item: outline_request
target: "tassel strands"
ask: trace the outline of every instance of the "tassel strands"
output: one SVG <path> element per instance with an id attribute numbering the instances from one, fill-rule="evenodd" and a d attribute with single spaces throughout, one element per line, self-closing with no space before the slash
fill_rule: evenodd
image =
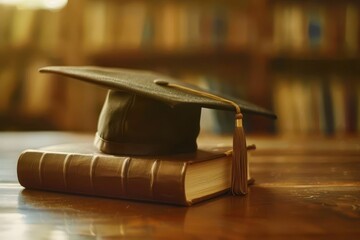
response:
<path id="1" fill-rule="evenodd" d="M 248 190 L 247 179 L 248 181 L 247 171 L 248 173 L 247 155 L 246 140 L 242 122 L 243 115 L 241 113 L 237 113 L 235 117 L 235 126 L 233 138 L 233 154 L 232 171 L 232 175 L 231 190 L 233 195 L 243 195 L 247 194 Z"/>
<path id="2" fill-rule="evenodd" d="M 224 98 L 205 92 L 193 89 L 183 86 L 177 84 L 173 84 L 161 79 L 155 79 L 154 83 L 161 86 L 171 87 L 175 88 L 202 96 L 206 97 L 233 105 L 236 111 L 235 120 L 235 126 L 233 138 L 233 154 L 231 180 L 231 193 L 234 195 L 246 195 L 248 191 L 247 180 L 248 182 L 248 174 L 247 153 L 246 140 L 242 122 L 243 114 L 242 116 L 241 110 L 238 104 L 234 102 Z"/>

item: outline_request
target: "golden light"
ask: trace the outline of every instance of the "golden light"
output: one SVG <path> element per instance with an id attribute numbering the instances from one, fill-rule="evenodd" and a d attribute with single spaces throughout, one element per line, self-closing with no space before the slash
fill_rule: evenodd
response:
<path id="1" fill-rule="evenodd" d="M 9 5 L 15 6 L 21 8 L 40 9 L 48 9 L 52 10 L 59 9 L 63 8 L 67 3 L 69 1 L 65 0 L 0 0 L 0 4 Z"/>

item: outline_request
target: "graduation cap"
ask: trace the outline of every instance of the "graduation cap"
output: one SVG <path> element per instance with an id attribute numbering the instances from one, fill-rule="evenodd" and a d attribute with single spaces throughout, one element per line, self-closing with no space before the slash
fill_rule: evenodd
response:
<path id="1" fill-rule="evenodd" d="M 235 123 L 233 143 L 232 184 L 231 190 L 234 195 L 247 194 L 247 159 L 246 140 L 242 124 L 243 113 L 250 113 L 259 114 L 271 118 L 277 118 L 272 112 L 243 100 L 221 95 L 155 72 L 114 68 L 89 67 L 52 66 L 39 69 L 44 73 L 54 73 L 74 78 L 99 85 L 109 89 L 108 93 L 99 118 L 97 131 L 94 143 L 99 150 L 105 153 L 119 155 L 157 155 L 195 152 L 197 148 L 196 140 L 200 130 L 200 115 L 202 107 L 223 110 L 235 111 Z"/>

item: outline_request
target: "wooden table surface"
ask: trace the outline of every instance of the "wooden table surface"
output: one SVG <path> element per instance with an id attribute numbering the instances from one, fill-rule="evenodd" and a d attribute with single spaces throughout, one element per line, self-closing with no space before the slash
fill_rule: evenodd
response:
<path id="1" fill-rule="evenodd" d="M 190 208 L 159 204 L 91 197 L 37 191 L 25 190 L 18 184 L 16 176 L 16 164 L 19 153 L 26 148 L 33 148 L 52 144 L 91 140 L 93 136 L 67 133 L 44 132 L 34 133 L 10 133 L 2 132 L 0 136 L 0 239 L 216 239 L 290 239 L 360 239 L 360 138 L 346 138 L 330 139 L 313 137 L 309 138 L 249 137 L 248 143 L 256 143 L 257 149 L 251 163 L 251 172 L 256 181 L 255 185 L 251 187 L 248 195 L 244 197 L 235 197 L 226 195 L 195 205 Z M 208 142 L 217 142 L 218 138 L 206 138 Z M 231 143 L 229 138 L 220 138 L 226 143 Z"/>

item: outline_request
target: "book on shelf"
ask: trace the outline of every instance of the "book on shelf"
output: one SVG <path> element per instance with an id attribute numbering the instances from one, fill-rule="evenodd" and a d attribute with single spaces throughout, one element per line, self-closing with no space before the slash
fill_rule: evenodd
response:
<path id="1" fill-rule="evenodd" d="M 187 2 L 185 3 L 176 1 L 151 3 L 144 1 L 130 2 L 96 1 L 91 1 L 84 6 L 84 18 L 82 19 L 83 39 L 83 44 L 85 52 L 91 55 L 98 52 L 111 49 L 132 51 L 150 50 L 157 49 L 161 51 L 175 51 L 198 48 L 203 49 L 211 49 L 219 47 L 226 47 L 232 49 L 239 49 L 244 47 L 248 44 L 250 19 L 245 13 L 246 9 L 240 4 L 219 3 L 203 4 L 195 2 Z"/>
<path id="2" fill-rule="evenodd" d="M 274 41 L 275 49 L 280 50 L 295 50 L 300 51 L 305 49 L 307 41 L 306 36 L 306 17 L 304 12 L 304 8 L 298 4 L 287 4 L 285 5 L 281 4 L 277 4 L 274 8 L 274 21 Z"/>
<path id="3" fill-rule="evenodd" d="M 344 84 L 345 92 L 345 107 L 344 105 L 346 116 L 345 115 L 346 127 L 346 132 L 349 133 L 354 133 L 358 132 L 356 126 L 356 125 L 359 120 L 356 115 L 359 110 L 356 108 L 360 106 L 360 105 L 357 105 L 356 98 L 358 96 L 360 96 L 360 92 L 357 92 L 357 87 L 358 89 L 359 85 L 356 78 L 349 77 L 347 80 L 349 82 L 348 84 Z"/>
<path id="4" fill-rule="evenodd" d="M 273 98 L 274 110 L 278 113 L 279 118 L 276 125 L 278 133 L 282 134 L 289 133 L 293 133 L 295 128 L 294 125 L 295 120 L 294 119 L 294 112 L 291 90 L 291 83 L 287 75 L 278 75 L 274 77 L 273 94 Z"/>
<path id="5" fill-rule="evenodd" d="M 112 37 L 113 33 L 109 31 L 109 27 L 106 25 L 107 19 L 110 15 L 107 11 L 108 10 L 106 7 L 107 5 L 100 1 L 90 1 L 85 5 L 84 12 L 84 18 L 82 22 L 83 34 L 82 33 L 83 41 L 83 46 L 84 50 L 91 53 L 93 52 L 100 51 L 107 48 L 106 44 Z"/>
<path id="6" fill-rule="evenodd" d="M 182 35 L 184 37 L 186 33 L 182 32 L 183 29 L 181 28 L 182 22 L 185 18 L 181 18 L 183 9 L 178 3 L 172 1 L 170 2 L 166 2 L 163 4 L 159 5 L 157 10 L 155 14 L 153 14 L 154 18 L 154 46 L 159 49 L 166 50 L 172 50 L 181 48 L 180 36 Z"/>
<path id="7" fill-rule="evenodd" d="M 13 14 L 12 23 L 10 37 L 10 41 L 12 46 L 15 47 L 25 47 L 31 44 L 33 40 L 35 32 L 36 26 L 37 11 L 36 10 L 28 9 L 22 9 L 20 10 L 16 10 L 14 16 Z"/>
<path id="8" fill-rule="evenodd" d="M 356 95 L 355 99 L 356 103 L 355 102 L 356 108 L 356 117 L 357 121 L 356 128 L 358 133 L 360 133 L 360 85 L 358 82 L 356 85 Z"/>
<path id="9" fill-rule="evenodd" d="M 360 27 L 359 20 L 359 9 L 356 5 L 352 4 L 348 4 L 346 7 L 345 14 L 345 34 L 344 45 L 346 52 L 353 55 L 357 53 L 358 51 L 360 42 L 359 41 Z"/>
<path id="10" fill-rule="evenodd" d="M 36 70 L 38 68 L 49 63 L 47 59 L 39 57 L 33 57 L 27 64 L 27 65 L 24 69 L 23 76 L 24 76 L 22 85 L 21 100 L 21 104 L 20 109 L 25 115 L 33 117 L 44 116 L 54 111 L 54 106 L 55 98 L 54 100 L 55 86 L 55 82 L 50 80 L 51 76 L 39 75 Z"/>
<path id="11" fill-rule="evenodd" d="M 301 74 L 278 74 L 274 77 L 273 92 L 273 101 L 274 107 L 279 117 L 277 128 L 278 132 L 282 134 L 310 134 L 337 135 L 352 134 L 357 132 L 356 128 L 359 103 L 357 101 L 359 94 L 357 77 L 342 76 L 337 73 L 333 73 L 324 75 L 314 74 Z"/>
<path id="12" fill-rule="evenodd" d="M 64 16 L 64 12 L 60 11 L 44 11 L 37 13 L 39 14 L 38 23 L 38 31 L 36 41 L 37 47 L 42 50 L 47 54 L 54 56 L 60 52 L 63 46 L 62 47 L 63 40 L 62 31 L 61 31 L 64 24 L 62 19 Z"/>
<path id="13" fill-rule="evenodd" d="M 0 67 L 0 113 L 3 113 L 9 111 L 13 103 L 14 97 L 15 97 L 18 86 L 18 82 L 16 78 L 16 70 L 14 61 L 10 62 L 9 62 L 4 66 Z"/>
<path id="14" fill-rule="evenodd" d="M 127 2 L 122 4 L 118 10 L 116 14 L 120 13 L 117 19 L 119 23 L 117 31 L 117 36 L 116 43 L 118 48 L 122 48 L 128 50 L 138 50 L 142 48 L 142 46 L 144 35 L 145 24 L 149 19 L 147 18 L 148 12 L 148 6 L 143 2 Z M 111 39 L 111 36 L 107 37 Z"/>
<path id="15" fill-rule="evenodd" d="M 316 2 L 312 3 L 304 4 L 296 2 L 288 3 L 276 3 L 273 8 L 273 41 L 275 50 L 279 51 L 302 52 L 313 52 L 331 54 L 337 54 L 343 52 L 348 55 L 355 56 L 358 50 L 359 44 L 359 9 L 357 5 L 352 3 L 343 3 L 339 4 L 335 3 L 324 4 L 320 4 Z"/>
<path id="16" fill-rule="evenodd" d="M 311 95 L 310 93 L 311 98 L 310 103 L 310 110 L 309 115 L 312 116 L 312 121 L 314 121 L 314 126 L 313 133 L 318 134 L 324 133 L 326 128 L 325 110 L 324 108 L 323 89 L 321 80 L 317 77 L 311 77 L 309 81 L 310 81 L 311 88 L 310 86 Z"/>
<path id="17" fill-rule="evenodd" d="M 229 12 L 227 16 L 228 26 L 228 32 L 226 36 L 226 40 L 227 42 L 226 44 L 229 49 L 233 49 L 236 50 L 245 48 L 249 44 L 250 30 L 250 26 L 251 24 L 249 14 L 248 15 L 246 9 L 236 8 L 234 9 L 229 9 Z"/>
<path id="18" fill-rule="evenodd" d="M 154 157 L 135 157 L 110 155 L 99 152 L 92 144 L 83 143 L 50 146 L 35 150 L 26 150 L 20 155 L 17 168 L 18 178 L 21 185 L 27 188 L 105 197 L 146 201 L 157 202 L 188 206 L 200 201 L 217 196 L 228 191 L 230 187 L 231 155 L 228 150 L 232 148 L 219 148 L 199 149 L 193 153 Z"/>
<path id="19" fill-rule="evenodd" d="M 329 135 L 334 134 L 334 111 L 332 97 L 331 93 L 331 89 L 329 85 L 326 81 L 323 81 L 322 84 L 323 92 L 322 90 L 323 96 L 322 95 L 323 101 L 324 115 L 325 125 L 325 131 L 324 133 Z"/>
<path id="20" fill-rule="evenodd" d="M 315 7 L 311 7 L 306 11 L 307 27 L 307 33 L 308 45 L 309 49 L 317 50 L 321 50 L 325 47 L 327 39 L 325 39 L 326 24 L 326 20 L 325 11 L 324 7 L 314 6 Z"/>
<path id="21" fill-rule="evenodd" d="M 346 104 L 347 106 L 346 99 L 346 91 L 344 84 L 342 84 L 342 79 L 335 75 L 333 76 L 332 76 L 329 83 L 330 89 L 330 94 L 332 103 L 331 104 L 333 108 L 333 123 L 334 133 L 337 134 L 344 134 L 346 131 Z"/>
<path id="22" fill-rule="evenodd" d="M 15 13 L 15 9 L 9 6 L 4 5 L 0 5 L 0 13 L 1 19 L 7 19 L 7 21 L 2 20 L 1 22 L 0 20 L 0 49 L 1 51 L 5 50 L 5 47 L 9 45 L 10 40 L 11 26 L 12 25 L 10 19 L 13 19 L 13 17 Z"/>

